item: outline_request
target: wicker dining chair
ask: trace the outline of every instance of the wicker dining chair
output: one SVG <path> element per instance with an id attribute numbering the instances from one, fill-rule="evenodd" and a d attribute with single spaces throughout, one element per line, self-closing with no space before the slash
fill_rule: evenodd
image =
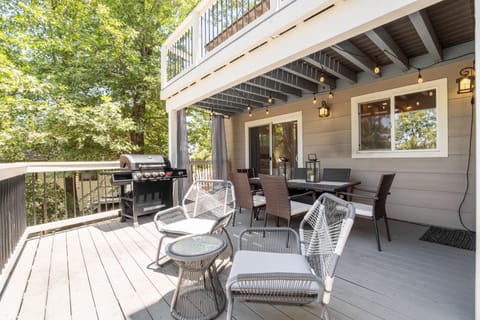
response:
<path id="1" fill-rule="evenodd" d="M 306 213 L 311 208 L 311 204 L 295 201 L 293 199 L 299 198 L 310 195 L 314 201 L 315 197 L 315 193 L 310 191 L 299 194 L 291 195 L 289 193 L 286 179 L 282 176 L 275 176 L 260 174 L 259 176 L 266 202 L 264 225 L 265 227 L 267 224 L 267 220 L 268 214 L 277 218 L 277 227 L 279 223 L 279 218 L 286 219 L 287 221 L 287 225 L 289 228 L 292 217 L 300 216 Z"/>
<path id="2" fill-rule="evenodd" d="M 329 319 L 327 307 L 330 301 L 336 267 L 351 230 L 355 214 L 353 205 L 331 194 L 325 193 L 318 198 L 301 222 L 298 233 L 290 228 L 250 228 L 241 233 L 239 239 L 239 249 L 236 253 L 226 285 L 226 290 L 228 306 L 226 319 L 232 319 L 234 300 L 304 305 L 308 303 L 317 302 L 321 307 L 320 315 L 321 319 Z M 290 239 L 287 246 L 284 240 L 286 236 Z"/>
<path id="3" fill-rule="evenodd" d="M 190 187 L 183 198 L 181 206 L 177 206 L 160 211 L 154 216 L 154 220 L 156 227 L 160 234 L 159 244 L 157 250 L 156 263 L 160 266 L 167 262 L 168 258 L 165 254 L 161 256 L 162 247 L 163 241 L 167 238 L 175 238 L 186 235 L 195 234 L 224 233 L 228 241 L 233 256 L 233 246 L 229 235 L 225 228 L 230 221 L 235 210 L 236 203 L 234 187 L 230 181 L 218 180 L 196 180 Z"/>
<path id="4" fill-rule="evenodd" d="M 260 211 L 265 208 L 266 202 L 264 196 L 258 195 L 252 190 L 249 181 L 248 173 L 232 172 L 230 174 L 230 179 L 234 186 L 236 200 L 236 204 L 239 209 L 240 214 L 242 207 L 251 211 L 250 223 L 250 227 L 252 226 L 253 218 L 257 219 Z M 235 226 L 236 210 L 233 215 L 232 226 Z"/>
<path id="5" fill-rule="evenodd" d="M 375 191 L 356 186 L 353 188 L 352 192 L 340 192 L 337 194 L 346 196 L 348 200 L 353 200 L 352 203 L 354 206 L 356 211 L 356 215 L 360 217 L 369 219 L 373 222 L 375 231 L 378 251 L 382 251 L 380 241 L 379 232 L 377 220 L 384 218 L 388 242 L 391 241 L 391 237 L 388 223 L 388 219 L 386 209 L 386 201 L 387 197 L 390 193 L 390 189 L 394 179 L 396 173 L 386 174 L 381 175 L 378 185 Z"/>

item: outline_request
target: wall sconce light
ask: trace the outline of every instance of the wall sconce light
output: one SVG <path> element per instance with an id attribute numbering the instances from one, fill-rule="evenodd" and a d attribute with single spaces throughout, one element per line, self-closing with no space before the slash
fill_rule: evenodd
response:
<path id="1" fill-rule="evenodd" d="M 327 105 L 326 101 L 322 100 L 321 105 L 322 106 L 318 108 L 318 116 L 322 118 L 324 118 L 330 116 L 330 110 L 328 106 Z"/>
<path id="2" fill-rule="evenodd" d="M 463 67 L 459 72 L 459 73 L 462 77 L 456 79 L 457 87 L 457 94 L 459 94 L 470 93 L 474 91 L 475 85 L 475 71 L 474 67 Z"/>

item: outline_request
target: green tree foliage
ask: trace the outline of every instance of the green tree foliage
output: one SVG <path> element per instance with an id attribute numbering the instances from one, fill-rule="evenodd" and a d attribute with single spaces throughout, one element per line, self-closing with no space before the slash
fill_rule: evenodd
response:
<path id="1" fill-rule="evenodd" d="M 436 114 L 434 107 L 433 109 L 425 109 L 408 112 L 403 112 L 396 115 L 395 125 L 396 135 L 396 150 L 402 150 L 429 149 L 433 149 L 437 147 L 436 140 L 437 137 Z"/>
<path id="2" fill-rule="evenodd" d="M 31 159 L 66 160 L 117 160 L 119 154 L 125 152 L 144 152 L 167 153 L 168 121 L 164 106 L 160 100 L 160 47 L 165 38 L 190 11 L 199 0 L 173 1 L 147 0 L 93 0 L 89 1 L 67 0 L 13 0 L 0 2 L 0 77 L 1 128 L 0 139 L 0 160 L 14 161 Z"/>
<path id="3" fill-rule="evenodd" d="M 193 160 L 211 160 L 211 138 L 210 121 L 211 123 L 210 115 L 204 110 L 193 108 L 189 108 L 187 111 L 188 133 L 188 139 L 190 159 Z"/>

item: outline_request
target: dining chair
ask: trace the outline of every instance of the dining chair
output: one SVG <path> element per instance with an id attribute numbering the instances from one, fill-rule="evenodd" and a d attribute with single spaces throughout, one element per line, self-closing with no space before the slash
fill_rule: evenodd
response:
<path id="1" fill-rule="evenodd" d="M 223 180 L 213 180 L 201 179 L 194 182 L 189 188 L 182 201 L 182 205 L 170 208 L 157 212 L 154 218 L 155 225 L 160 235 L 156 259 L 157 265 L 162 266 L 166 261 L 162 261 L 168 258 L 166 255 L 161 256 L 162 245 L 165 238 L 176 238 L 182 236 L 194 234 L 202 234 L 221 233 L 225 234 L 233 256 L 233 248 L 231 240 L 226 228 L 232 217 L 235 210 L 236 202 L 233 184 L 229 181 Z"/>
<path id="2" fill-rule="evenodd" d="M 389 174 L 382 174 L 377 187 L 376 190 L 371 190 L 360 187 L 354 186 L 351 192 L 340 192 L 337 194 L 345 196 L 350 200 L 354 200 L 350 203 L 354 204 L 356 216 L 366 218 L 373 221 L 376 236 L 378 251 L 382 251 L 380 242 L 379 231 L 377 221 L 382 218 L 385 220 L 385 224 L 388 241 L 391 241 L 391 237 L 388 223 L 388 219 L 386 209 L 386 201 L 387 197 L 390 193 L 390 189 L 396 173 L 391 173 Z"/>
<path id="3" fill-rule="evenodd" d="M 266 204 L 265 197 L 261 195 L 257 195 L 251 188 L 248 175 L 247 173 L 231 172 L 230 175 L 230 180 L 234 186 L 236 202 L 236 205 L 239 209 L 240 214 L 242 207 L 251 211 L 250 223 L 250 227 L 252 226 L 253 218 L 258 219 L 259 212 L 264 209 Z M 233 213 L 232 226 L 235 226 L 236 211 Z"/>
<path id="4" fill-rule="evenodd" d="M 248 228 L 241 233 L 239 239 L 239 250 L 236 252 L 226 284 L 227 306 L 227 320 L 232 320 L 234 300 L 302 305 L 309 303 L 319 303 L 321 309 L 318 314 L 321 319 L 329 319 L 327 307 L 330 301 L 337 264 L 341 256 L 352 227 L 355 214 L 353 205 L 331 194 L 324 193 L 318 198 L 300 223 L 299 233 L 290 228 Z M 290 238 L 289 245 L 285 245 L 284 237 Z"/>
<path id="5" fill-rule="evenodd" d="M 277 218 L 277 227 L 279 224 L 279 219 L 282 218 L 287 220 L 287 226 L 290 226 L 291 218 L 303 215 L 311 208 L 311 204 L 309 204 L 292 200 L 293 199 L 302 197 L 309 194 L 315 200 L 315 193 L 311 191 L 305 192 L 300 194 L 290 195 L 288 189 L 287 182 L 284 176 L 275 176 L 260 174 L 259 176 L 266 202 L 264 226 L 267 226 L 267 220 L 268 214 Z"/>

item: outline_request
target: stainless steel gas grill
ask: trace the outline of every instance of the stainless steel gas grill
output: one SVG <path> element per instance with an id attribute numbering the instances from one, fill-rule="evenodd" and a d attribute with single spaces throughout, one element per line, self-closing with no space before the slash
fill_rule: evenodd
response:
<path id="1" fill-rule="evenodd" d="M 154 213 L 160 210 L 172 207 L 173 203 L 173 180 L 177 178 L 183 178 L 187 177 L 187 170 L 183 169 L 171 168 L 170 160 L 160 155 L 123 155 L 119 158 L 121 171 L 112 173 L 112 184 L 120 186 L 121 212 L 122 222 L 128 218 L 133 220 L 133 225 L 138 227 L 138 216 Z"/>

